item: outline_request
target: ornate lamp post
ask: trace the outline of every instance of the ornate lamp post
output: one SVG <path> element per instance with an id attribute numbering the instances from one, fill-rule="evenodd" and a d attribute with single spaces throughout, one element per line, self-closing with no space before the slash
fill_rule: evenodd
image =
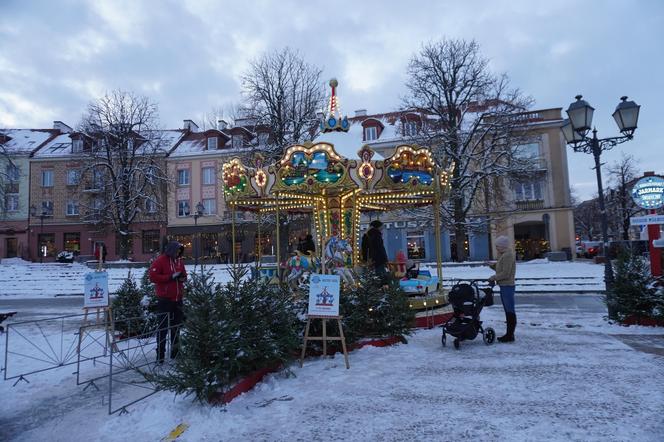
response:
<path id="1" fill-rule="evenodd" d="M 43 236 L 44 219 L 52 215 L 49 212 L 46 208 L 42 208 L 41 212 L 38 216 L 40 219 L 40 236 Z M 30 214 L 33 218 L 37 216 L 37 210 L 36 206 L 32 205 L 30 207 Z M 43 258 L 44 254 L 42 250 L 38 250 L 40 258 L 40 263 L 43 263 Z M 39 246 L 39 239 L 38 242 L 38 248 Z"/>
<path id="2" fill-rule="evenodd" d="M 195 247 L 195 251 L 194 255 L 195 259 L 195 268 L 198 264 L 200 249 L 200 232 L 197 231 L 197 221 L 199 217 L 204 216 L 205 208 L 202 202 L 198 202 L 195 208 L 196 209 L 193 215 L 194 220 L 195 224 L 195 239 L 194 243 Z"/>
<path id="3" fill-rule="evenodd" d="M 599 200 L 602 233 L 603 251 L 605 259 L 605 282 L 607 297 L 610 296 L 610 289 L 614 281 L 614 276 L 608 253 L 608 223 L 602 182 L 600 157 L 602 152 L 610 149 L 616 145 L 631 140 L 637 127 L 640 106 L 633 101 L 627 101 L 627 96 L 621 97 L 621 101 L 612 114 L 622 136 L 603 138 L 598 138 L 596 127 L 592 131 L 592 137 L 586 136 L 591 129 L 594 110 L 581 96 L 577 94 L 575 102 L 571 103 L 566 112 L 569 118 L 564 121 L 561 130 L 566 141 L 574 151 L 592 154 L 594 158 Z M 613 319 L 614 313 L 609 304 L 609 317 Z"/>

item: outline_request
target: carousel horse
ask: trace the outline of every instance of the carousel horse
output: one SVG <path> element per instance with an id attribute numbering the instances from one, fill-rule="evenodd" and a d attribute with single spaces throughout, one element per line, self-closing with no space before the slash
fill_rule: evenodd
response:
<path id="1" fill-rule="evenodd" d="M 352 270 L 346 266 L 352 254 L 352 248 L 349 242 L 336 236 L 332 236 L 325 245 L 325 264 L 330 273 L 339 275 L 346 284 L 355 284 L 355 280 Z"/>
<path id="2" fill-rule="evenodd" d="M 286 278 L 286 281 L 291 287 L 296 288 L 303 282 L 302 277 L 307 273 L 316 273 L 320 267 L 320 260 L 315 256 L 308 254 L 304 254 L 299 251 L 297 251 L 294 255 L 289 258 L 287 262 L 287 267 L 289 272 Z"/>

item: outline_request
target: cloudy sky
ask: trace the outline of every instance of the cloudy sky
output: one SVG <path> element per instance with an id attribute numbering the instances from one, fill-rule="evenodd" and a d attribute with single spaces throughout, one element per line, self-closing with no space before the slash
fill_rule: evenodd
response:
<path id="1" fill-rule="evenodd" d="M 163 127 L 180 127 L 184 118 L 199 119 L 214 107 L 223 107 L 240 100 L 239 78 L 250 60 L 267 51 L 289 46 L 298 50 L 305 59 L 324 68 L 324 78 L 338 77 L 343 110 L 366 108 L 370 113 L 397 109 L 404 91 L 405 67 L 411 55 L 425 42 L 446 37 L 477 39 L 495 71 L 508 73 L 514 84 L 536 99 L 536 108 L 566 107 L 579 92 L 596 108 L 595 121 L 601 136 L 614 136 L 617 132 L 611 115 L 621 95 L 628 95 L 643 107 L 635 140 L 622 145 L 606 156 L 607 164 L 617 160 L 623 151 L 638 157 L 641 169 L 664 172 L 664 151 L 659 133 L 664 127 L 664 56 L 664 2 L 640 0 L 465 1 L 330 1 L 111 0 L 0 0 L 0 127 L 49 127 L 55 119 L 76 126 L 87 103 L 110 89 L 122 88 L 148 95 L 158 103 Z M 574 191 L 582 198 L 591 196 L 596 188 L 590 155 L 568 153 Z"/>

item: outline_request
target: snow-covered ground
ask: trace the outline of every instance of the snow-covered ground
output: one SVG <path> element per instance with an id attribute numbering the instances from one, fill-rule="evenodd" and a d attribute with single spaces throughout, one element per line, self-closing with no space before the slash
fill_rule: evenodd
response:
<path id="1" fill-rule="evenodd" d="M 0 299 L 5 296 L 28 298 L 49 297 L 67 295 L 82 295 L 84 274 L 93 270 L 79 263 L 67 264 L 50 264 L 29 263 L 18 260 L 4 260 L 0 265 Z M 517 292 L 536 291 L 600 291 L 604 289 L 603 279 L 603 266 L 585 262 L 549 262 L 544 259 L 517 264 Z M 448 288 L 456 279 L 485 279 L 493 273 L 488 266 L 461 266 L 456 265 L 443 267 L 443 283 Z M 135 279 L 140 279 L 145 269 L 109 268 L 109 291 L 114 292 L 130 272 Z M 228 279 L 228 265 L 213 265 L 205 267 L 213 272 L 216 280 L 220 282 Z M 187 266 L 188 271 L 194 271 L 193 266 Z"/>
<path id="2" fill-rule="evenodd" d="M 159 441 L 181 422 L 190 426 L 177 441 L 313 440 L 404 441 L 418 440 L 531 441 L 661 441 L 664 430 L 664 356 L 636 350 L 635 343 L 651 340 L 661 343 L 664 334 L 660 328 L 622 327 L 606 323 L 601 313 L 518 304 L 517 343 L 485 346 L 480 339 L 462 343 L 461 351 L 441 347 L 439 329 L 417 331 L 408 344 L 385 348 L 366 348 L 350 353 L 351 370 L 344 369 L 343 358 L 306 360 L 304 368 L 291 367 L 294 377 L 282 372 L 269 376 L 265 381 L 224 408 L 212 408 L 163 391 L 129 408 L 130 414 L 108 416 L 102 393 L 76 386 L 72 366 L 28 377 L 31 383 L 0 382 L 0 440 L 109 441 L 120 440 Z M 504 327 L 501 307 L 495 306 L 483 311 L 485 325 L 494 326 L 500 334 Z"/>

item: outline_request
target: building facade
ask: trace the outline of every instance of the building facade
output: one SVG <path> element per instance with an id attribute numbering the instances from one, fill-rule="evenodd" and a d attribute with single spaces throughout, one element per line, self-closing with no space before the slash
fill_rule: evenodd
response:
<path id="1" fill-rule="evenodd" d="M 30 206 L 31 214 L 29 222 L 31 248 L 28 259 L 48 262 L 56 260 L 59 252 L 70 252 L 77 260 L 96 259 L 103 253 L 105 260 L 119 260 L 120 238 L 114 227 L 101 216 L 100 212 L 105 205 L 108 197 L 103 191 L 105 176 L 97 170 L 90 167 L 88 153 L 98 141 L 89 136 L 63 127 L 57 136 L 52 138 L 33 153 L 30 163 Z M 142 261 L 149 259 L 159 252 L 161 241 L 166 232 L 166 204 L 155 195 L 145 199 L 140 213 L 130 227 L 129 238 L 129 259 Z M 164 144 L 161 148 L 160 160 L 165 169 L 165 157 L 182 136 L 182 131 L 162 131 Z"/>
<path id="2" fill-rule="evenodd" d="M 50 140 L 57 136 L 62 123 L 54 122 L 54 129 L 9 129 L 0 131 L 0 144 L 3 152 L 0 156 L 0 179 L 2 202 L 0 209 L 0 259 L 18 257 L 26 260 L 30 259 L 30 237 L 28 233 L 28 225 L 30 214 L 30 158 L 33 153 Z"/>
<path id="3" fill-rule="evenodd" d="M 525 178 L 514 178 L 498 184 L 505 187 L 505 199 L 499 202 L 488 212 L 480 210 L 471 210 L 467 221 L 472 225 L 466 242 L 467 254 L 471 260 L 485 260 L 496 256 L 492 238 L 505 234 L 514 241 L 518 258 L 527 260 L 544 257 L 548 251 L 563 251 L 571 258 L 575 247 L 574 223 L 569 184 L 566 144 L 559 129 L 562 123 L 561 108 L 532 111 L 517 115 L 528 135 L 528 143 L 518 146 L 519 151 L 528 157 L 534 165 L 534 170 Z M 395 112 L 369 115 L 365 110 L 359 110 L 351 120 L 353 126 L 346 136 L 351 137 L 346 141 L 336 134 L 334 141 L 359 146 L 367 144 L 383 157 L 391 156 L 398 145 L 411 142 L 417 133 L 423 117 L 416 113 Z M 390 259 L 394 259 L 398 251 L 404 251 L 410 259 L 435 260 L 434 234 L 430 219 L 407 213 L 389 213 L 380 216 L 385 225 L 386 245 Z M 453 234 L 444 229 L 441 238 L 444 261 L 455 260 L 456 246 Z M 363 219 L 365 227 L 372 218 L 368 216 Z"/>

